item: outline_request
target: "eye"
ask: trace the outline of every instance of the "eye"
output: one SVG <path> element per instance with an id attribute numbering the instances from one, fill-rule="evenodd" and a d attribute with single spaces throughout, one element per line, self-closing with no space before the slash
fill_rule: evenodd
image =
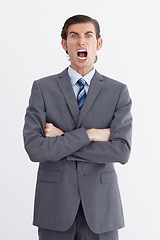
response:
<path id="1" fill-rule="evenodd" d="M 72 35 L 72 38 L 75 38 L 73 39 L 77 38 L 77 35 Z"/>
<path id="2" fill-rule="evenodd" d="M 93 36 L 91 34 L 87 34 L 86 36 L 87 38 L 91 38 Z"/>

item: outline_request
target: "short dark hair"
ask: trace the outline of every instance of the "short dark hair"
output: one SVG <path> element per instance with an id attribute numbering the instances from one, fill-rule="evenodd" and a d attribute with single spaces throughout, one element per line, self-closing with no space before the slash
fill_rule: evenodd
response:
<path id="1" fill-rule="evenodd" d="M 75 15 L 66 20 L 62 29 L 61 34 L 62 39 L 67 40 L 68 28 L 71 25 L 79 23 L 86 23 L 90 22 L 94 25 L 96 34 L 96 36 L 97 40 L 100 36 L 101 38 L 100 33 L 100 27 L 98 21 L 96 19 L 92 19 L 91 17 L 84 15 Z"/>

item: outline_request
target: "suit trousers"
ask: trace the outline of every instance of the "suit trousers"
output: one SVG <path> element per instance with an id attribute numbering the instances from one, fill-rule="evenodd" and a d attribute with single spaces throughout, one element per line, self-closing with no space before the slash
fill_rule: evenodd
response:
<path id="1" fill-rule="evenodd" d="M 80 204 L 77 215 L 73 224 L 69 230 L 65 231 L 56 231 L 39 228 L 38 230 L 39 240 L 118 240 L 118 230 L 113 231 L 99 234 L 97 234 L 91 231 L 86 221 L 81 203 Z"/>

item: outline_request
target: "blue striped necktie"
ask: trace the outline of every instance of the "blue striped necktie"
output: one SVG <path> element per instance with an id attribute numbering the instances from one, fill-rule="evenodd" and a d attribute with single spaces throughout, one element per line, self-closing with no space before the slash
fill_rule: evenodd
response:
<path id="1" fill-rule="evenodd" d="M 86 97 L 86 93 L 84 87 L 85 83 L 86 83 L 84 79 L 83 80 L 82 78 L 77 81 L 77 82 L 80 88 L 77 96 L 77 100 L 79 108 L 80 111 L 82 107 L 85 99 Z"/>

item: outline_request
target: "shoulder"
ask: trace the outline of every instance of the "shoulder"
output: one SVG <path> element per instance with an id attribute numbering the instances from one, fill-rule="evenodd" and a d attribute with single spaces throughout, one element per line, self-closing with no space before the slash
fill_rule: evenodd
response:
<path id="1" fill-rule="evenodd" d="M 59 74 L 55 74 L 53 75 L 47 76 L 34 81 L 34 83 L 35 83 L 41 86 L 45 86 L 55 83 L 57 81 L 58 77 Z"/>
<path id="2" fill-rule="evenodd" d="M 52 85 L 57 84 L 57 81 L 62 77 L 60 76 L 67 75 L 68 71 L 67 72 L 67 67 L 65 70 L 60 73 L 44 77 L 34 81 L 35 84 L 37 84 L 42 87 L 46 87 Z"/>
<path id="3" fill-rule="evenodd" d="M 96 71 L 96 76 L 99 80 L 103 81 L 103 88 L 106 89 L 110 90 L 110 91 L 115 93 L 120 94 L 121 91 L 123 91 L 123 89 L 128 90 L 128 89 L 126 84 L 119 81 L 103 75 L 101 74 Z"/>
<path id="4" fill-rule="evenodd" d="M 130 96 L 128 88 L 126 84 L 114 79 L 108 77 L 101 74 L 100 74 L 96 71 L 97 76 L 99 80 L 103 81 L 103 91 L 106 92 L 112 96 L 114 96 L 118 98 L 122 96 L 129 98 L 130 98 Z"/>
<path id="5" fill-rule="evenodd" d="M 96 71 L 97 76 L 102 79 L 100 80 L 103 80 L 104 84 L 106 84 L 112 87 L 119 87 L 117 88 L 121 87 L 120 88 L 124 86 L 125 84 L 115 79 L 113 79 L 109 77 L 105 76 L 101 74 Z"/>

